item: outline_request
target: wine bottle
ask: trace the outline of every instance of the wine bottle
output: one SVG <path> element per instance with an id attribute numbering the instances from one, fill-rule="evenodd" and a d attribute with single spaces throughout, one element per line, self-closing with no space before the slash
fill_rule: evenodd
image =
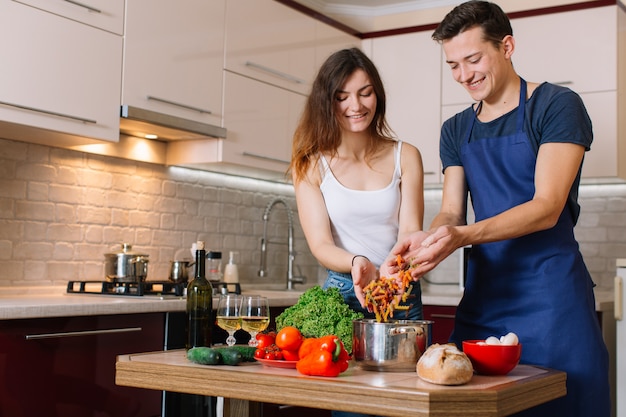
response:
<path id="1" fill-rule="evenodd" d="M 205 275 L 205 259 L 206 253 L 204 247 L 204 242 L 198 240 L 197 244 L 195 260 L 196 270 L 194 278 L 189 283 L 187 289 L 187 302 L 186 306 L 187 318 L 187 337 L 186 348 L 189 349 L 196 347 L 210 347 L 212 326 L 211 320 L 212 310 L 212 287 Z"/>

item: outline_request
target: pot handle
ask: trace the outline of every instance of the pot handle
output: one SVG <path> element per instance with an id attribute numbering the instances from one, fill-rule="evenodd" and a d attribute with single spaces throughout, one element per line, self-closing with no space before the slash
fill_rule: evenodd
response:
<path id="1" fill-rule="evenodd" d="M 410 326 L 397 326 L 399 327 L 390 328 L 389 331 L 389 336 L 393 336 L 411 333 L 415 333 L 422 334 L 424 330 L 420 327 Z"/>

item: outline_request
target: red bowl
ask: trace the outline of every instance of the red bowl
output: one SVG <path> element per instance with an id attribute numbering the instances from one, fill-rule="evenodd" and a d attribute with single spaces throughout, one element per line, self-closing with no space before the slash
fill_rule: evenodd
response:
<path id="1" fill-rule="evenodd" d="M 519 362 L 521 356 L 522 344 L 512 345 L 490 345 L 479 343 L 485 340 L 468 340 L 462 342 L 463 347 L 463 351 L 471 361 L 476 373 L 484 375 L 505 375 L 515 368 Z"/>

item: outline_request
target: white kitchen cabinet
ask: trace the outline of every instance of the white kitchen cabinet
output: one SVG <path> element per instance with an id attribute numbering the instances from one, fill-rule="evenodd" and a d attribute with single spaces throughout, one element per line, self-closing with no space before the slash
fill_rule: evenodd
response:
<path id="1" fill-rule="evenodd" d="M 421 151 L 424 167 L 424 183 L 440 183 L 439 139 L 440 133 L 440 81 L 441 77 L 440 56 L 440 46 L 430 38 L 430 32 L 413 33 L 373 39 L 371 46 L 371 57 L 377 67 L 385 85 L 387 100 L 386 116 L 391 127 L 400 139 L 416 146 Z"/>
<path id="2" fill-rule="evenodd" d="M 169 1 L 165 0 L 127 0 L 125 37 L 122 104 L 212 125 L 222 126 L 222 118 L 225 0 L 200 1 L 190 0 Z"/>
<path id="3" fill-rule="evenodd" d="M 331 54 L 340 50 L 353 47 L 360 48 L 362 47 L 362 41 L 357 38 L 331 26 L 322 22 L 316 21 L 316 35 L 315 58 L 315 70 L 312 76 L 314 78 L 321 66 Z M 312 77 L 311 82 L 314 81 Z"/>
<path id="4" fill-rule="evenodd" d="M 237 175 L 248 176 L 280 182 L 291 179 L 285 176 L 290 161 L 292 137 L 306 100 L 305 95 L 280 88 L 237 74 L 226 72 L 225 82 L 224 122 L 227 127 L 227 138 L 218 140 L 178 141 L 169 143 L 168 164 L 185 166 Z"/>
<path id="5" fill-rule="evenodd" d="M 609 178 L 618 176 L 618 159 L 620 143 L 618 125 L 618 58 L 620 53 L 626 57 L 623 44 L 618 50 L 618 13 L 625 13 L 616 6 L 606 6 L 575 11 L 517 19 L 512 20 L 513 29 L 517 42 L 513 60 L 516 69 L 520 75 L 529 81 L 541 82 L 546 81 L 563 85 L 579 93 L 584 102 L 593 124 L 594 140 L 590 152 L 586 153 L 582 174 L 583 178 Z M 622 142 L 626 139 L 622 131 Z"/>
<path id="6" fill-rule="evenodd" d="M 313 18 L 272 0 L 227 0 L 226 15 L 225 66 L 228 71 L 236 73 L 304 94 L 308 94 L 311 82 L 317 71 L 315 58 L 316 36 L 316 22 Z"/>
<path id="7" fill-rule="evenodd" d="M 125 0 L 82 0 L 78 1 L 58 0 L 13 0 L 63 17 L 114 33 L 119 35 L 123 35 L 124 23 L 124 12 Z"/>
<path id="8" fill-rule="evenodd" d="M 582 178 L 591 178 L 614 177 L 618 175 L 618 154 L 617 150 L 619 145 L 618 140 L 617 92 L 614 90 L 610 91 L 582 93 L 581 97 L 592 121 L 594 138 L 591 146 L 591 150 L 585 154 L 582 173 Z"/>
<path id="9" fill-rule="evenodd" d="M 37 128 L 76 136 L 114 141 L 119 140 L 119 108 L 121 84 L 122 36 L 37 8 L 10 0 L 0 0 L 0 38 L 4 39 L 0 46 L 0 54 L 3 58 L 0 68 L 0 121 L 3 127 L 3 137 L 26 140 L 30 138 L 24 137 L 21 128 Z M 117 9 L 114 5 L 123 4 L 123 0 L 111 2 L 113 15 Z M 54 146 L 51 139 L 45 138 L 44 142 Z"/>
<path id="10" fill-rule="evenodd" d="M 168 143 L 167 163 L 236 175 L 249 176 L 275 181 L 291 180 L 285 174 L 290 162 L 292 138 L 312 83 L 320 65 L 333 51 L 352 46 L 360 46 L 360 40 L 279 3 L 272 0 L 226 0 L 224 93 L 223 91 L 223 125 L 227 131 L 227 138 L 216 140 L 176 141 Z"/>
<path id="11" fill-rule="evenodd" d="M 227 74 L 225 83 L 227 91 L 224 104 L 225 112 L 225 122 L 228 127 L 228 138 L 222 141 L 223 151 L 222 158 L 229 162 L 269 169 L 284 172 L 290 162 L 292 137 L 306 100 L 306 96 L 270 86 L 264 83 L 235 74 Z"/>

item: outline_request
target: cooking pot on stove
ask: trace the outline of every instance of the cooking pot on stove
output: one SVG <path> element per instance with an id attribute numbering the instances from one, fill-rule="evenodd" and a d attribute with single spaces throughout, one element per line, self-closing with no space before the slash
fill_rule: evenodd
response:
<path id="1" fill-rule="evenodd" d="M 386 322 L 378 322 L 374 319 L 353 320 L 353 358 L 362 369 L 375 371 L 408 372 L 415 372 L 417 362 L 421 356 L 431 343 L 432 321 L 424 320 L 390 320 Z"/>
<path id="2" fill-rule="evenodd" d="M 123 243 L 120 250 L 115 252 L 105 254 L 105 276 L 107 281 L 120 282 L 143 282 L 147 279 L 148 259 L 149 255 L 132 251 L 132 245 L 127 243 Z"/>
<path id="3" fill-rule="evenodd" d="M 189 277 L 188 272 L 188 268 L 195 264 L 195 262 L 189 261 L 183 261 L 178 260 L 174 261 L 171 261 L 169 280 L 176 283 L 187 282 Z"/>

